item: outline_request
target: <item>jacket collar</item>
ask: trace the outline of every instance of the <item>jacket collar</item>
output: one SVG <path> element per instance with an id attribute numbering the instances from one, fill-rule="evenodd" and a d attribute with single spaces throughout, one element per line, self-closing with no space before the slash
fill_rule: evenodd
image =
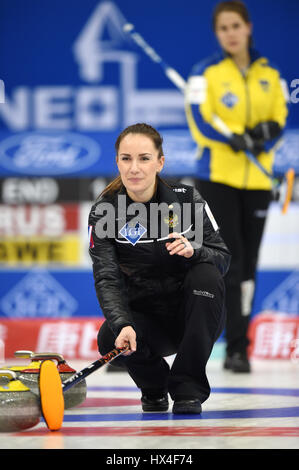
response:
<path id="1" fill-rule="evenodd" d="M 252 48 L 249 49 L 250 59 L 250 65 L 254 63 L 254 62 L 262 57 L 260 53 L 256 49 Z M 231 58 L 231 55 L 225 51 L 221 49 L 220 55 L 221 54 L 223 58 Z"/>
<path id="2" fill-rule="evenodd" d="M 158 228 L 158 238 L 164 236 L 163 228 L 164 224 L 167 224 L 170 232 L 178 230 L 177 226 L 181 217 L 181 210 L 177 211 L 177 206 L 181 207 L 180 200 L 176 192 L 165 182 L 158 176 L 156 198 L 152 201 L 159 203 L 157 204 L 163 203 L 168 205 L 168 212 L 166 217 L 161 218 L 161 214 L 159 215 Z M 123 186 L 118 193 L 118 195 L 127 195 L 125 204 L 121 203 L 121 208 L 117 203 L 116 208 L 116 222 L 122 227 L 136 216 L 136 214 L 128 215 L 125 208 L 130 205 L 130 201 L 128 198 L 125 187 Z M 149 213 L 148 211 L 145 218 L 138 214 L 138 222 L 144 227 L 149 227 Z M 183 233 L 191 228 L 185 225 L 182 229 Z M 183 218 L 185 224 L 189 221 L 187 217 L 186 222 Z M 116 233 L 119 233 L 118 228 Z"/>
<path id="3" fill-rule="evenodd" d="M 179 201 L 177 195 L 170 186 L 159 177 L 158 176 L 157 196 L 158 201 L 161 202 L 165 202 L 169 205 L 180 202 Z"/>
<path id="4" fill-rule="evenodd" d="M 159 177 L 158 176 L 157 189 L 157 194 L 156 192 L 158 202 L 165 202 L 169 205 L 179 202 L 178 198 L 176 194 L 170 186 Z M 126 189 L 123 185 L 118 194 L 125 195 L 127 195 Z"/>

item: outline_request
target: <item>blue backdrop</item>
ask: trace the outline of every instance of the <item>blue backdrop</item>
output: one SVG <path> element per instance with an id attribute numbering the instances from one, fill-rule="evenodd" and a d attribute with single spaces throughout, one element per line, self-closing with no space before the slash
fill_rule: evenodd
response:
<path id="1" fill-rule="evenodd" d="M 5 84 L 6 102 L 0 106 L 0 175 L 42 175 L 87 176 L 115 174 L 113 142 L 121 129 L 132 122 L 143 121 L 151 123 L 164 133 L 167 160 L 165 174 L 192 174 L 194 169 L 194 145 L 187 130 L 182 97 L 160 68 L 149 59 L 122 31 L 122 24 L 127 21 L 131 22 L 157 52 L 186 78 L 193 64 L 214 52 L 218 46 L 211 27 L 211 14 L 216 1 L 180 0 L 142 2 L 134 0 L 123 1 L 75 0 L 2 0 L 0 10 L 0 72 Z M 289 129 L 299 129 L 299 103 L 299 88 L 297 39 L 299 4 L 296 0 L 262 0 L 248 0 L 247 4 L 253 21 L 255 46 L 278 65 L 288 84 L 293 101 L 290 105 Z M 294 149 L 298 144 L 298 134 L 293 132 L 288 137 L 282 155 L 278 154 L 277 165 L 279 170 L 291 161 L 298 171 L 298 158 Z"/>

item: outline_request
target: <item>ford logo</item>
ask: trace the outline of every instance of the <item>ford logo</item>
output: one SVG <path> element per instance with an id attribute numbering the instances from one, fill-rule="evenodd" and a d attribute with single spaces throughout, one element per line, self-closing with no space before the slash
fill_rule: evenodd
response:
<path id="1" fill-rule="evenodd" d="M 8 137 L 0 142 L 0 164 L 4 167 L 15 172 L 36 175 L 53 175 L 77 172 L 94 164 L 99 158 L 101 150 L 99 144 L 91 138 L 80 134 L 68 132 L 67 133 L 51 132 L 34 132 L 18 134 Z"/>

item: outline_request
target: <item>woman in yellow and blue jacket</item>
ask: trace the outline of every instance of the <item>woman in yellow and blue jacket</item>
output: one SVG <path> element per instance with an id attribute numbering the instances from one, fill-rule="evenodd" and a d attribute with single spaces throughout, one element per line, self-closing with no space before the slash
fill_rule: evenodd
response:
<path id="1" fill-rule="evenodd" d="M 198 145 L 197 188 L 210 205 L 224 239 L 232 255 L 231 266 L 226 278 L 226 299 L 227 312 L 226 335 L 226 356 L 224 367 L 235 372 L 250 372 L 250 364 L 247 353 L 249 343 L 247 333 L 255 288 L 255 278 L 259 249 L 269 204 L 271 200 L 271 180 L 246 157 L 245 151 L 250 151 L 255 155 L 267 171 L 272 172 L 275 149 L 280 140 L 287 116 L 286 95 L 279 72 L 269 61 L 252 48 L 252 27 L 246 6 L 240 1 L 222 2 L 215 7 L 213 18 L 213 27 L 222 51 L 194 66 L 187 83 L 186 94 L 186 113 L 191 135 Z M 218 117 L 230 130 L 233 135 L 228 139 L 217 124 Z"/>

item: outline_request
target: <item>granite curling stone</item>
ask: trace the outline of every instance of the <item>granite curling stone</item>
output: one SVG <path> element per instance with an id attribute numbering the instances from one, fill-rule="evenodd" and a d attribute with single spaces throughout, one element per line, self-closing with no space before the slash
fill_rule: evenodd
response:
<path id="1" fill-rule="evenodd" d="M 31 351 L 25 351 L 21 350 L 14 353 L 15 357 L 22 358 L 27 358 L 31 359 L 31 363 L 26 366 L 12 366 L 8 368 L 16 373 L 18 378 L 35 394 L 39 396 L 39 376 L 40 366 L 43 360 L 50 359 L 57 361 L 57 368 L 59 372 L 62 383 L 63 382 L 68 379 L 76 373 L 76 371 L 68 365 L 62 355 L 57 353 L 35 353 Z M 87 389 L 86 381 L 85 379 L 64 392 L 65 409 L 73 408 L 83 403 L 86 399 Z"/>
<path id="2" fill-rule="evenodd" d="M 41 414 L 40 402 L 39 397 L 35 394 L 18 379 L 15 372 L 8 370 L 0 370 L 0 432 L 16 432 L 28 429 L 36 425 L 40 422 Z"/>

